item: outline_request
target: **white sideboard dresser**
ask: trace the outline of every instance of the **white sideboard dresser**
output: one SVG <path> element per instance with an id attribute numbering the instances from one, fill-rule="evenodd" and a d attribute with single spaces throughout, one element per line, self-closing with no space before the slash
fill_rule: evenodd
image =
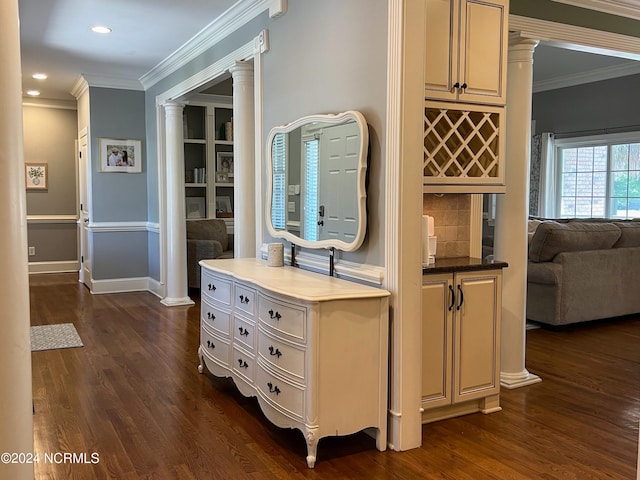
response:
<path id="1" fill-rule="evenodd" d="M 307 443 L 307 464 L 311 469 L 315 465 L 318 440 L 325 436 L 346 435 L 371 427 L 376 429 L 376 447 L 381 451 L 386 449 L 387 437 L 388 321 L 388 291 L 291 267 L 269 267 L 264 261 L 253 259 L 201 260 L 201 340 L 199 348 L 200 372 L 206 367 L 213 375 L 232 378 L 244 396 L 256 396 L 263 412 L 269 420 L 280 427 L 297 428 L 303 432 Z"/>

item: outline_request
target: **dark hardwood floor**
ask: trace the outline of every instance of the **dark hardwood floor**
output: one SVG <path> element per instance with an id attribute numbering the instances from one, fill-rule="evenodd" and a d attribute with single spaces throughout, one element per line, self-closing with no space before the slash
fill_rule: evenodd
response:
<path id="1" fill-rule="evenodd" d="M 33 352 L 34 431 L 37 454 L 63 452 L 90 455 L 97 452 L 98 463 L 37 463 L 35 479 L 297 479 L 301 478 L 344 479 L 636 479 L 640 406 L 640 317 L 595 322 L 554 331 L 543 329 L 528 330 L 527 369 L 543 377 L 543 383 L 502 393 L 502 411 L 491 415 L 474 414 L 423 426 L 423 447 L 403 452 L 377 452 L 374 440 L 364 433 L 320 440 L 316 468 L 306 468 L 306 445 L 300 431 L 277 428 L 263 417 L 255 400 L 241 396 L 231 381 L 197 373 L 198 320 L 199 306 L 166 308 L 150 293 L 93 295 L 70 274 L 30 276 L 30 289 L 32 325 L 74 322 L 85 347 Z"/>

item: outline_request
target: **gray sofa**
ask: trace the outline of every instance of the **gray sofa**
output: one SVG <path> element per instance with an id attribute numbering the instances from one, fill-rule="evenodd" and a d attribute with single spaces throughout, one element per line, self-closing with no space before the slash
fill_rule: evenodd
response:
<path id="1" fill-rule="evenodd" d="M 640 313 L 640 220 L 620 221 L 597 219 L 574 219 L 570 220 L 529 221 L 536 227 L 534 232 L 530 232 L 529 255 L 527 278 L 527 319 L 551 325 L 562 325 L 631 314 Z"/>
<path id="2" fill-rule="evenodd" d="M 205 259 L 228 258 L 233 258 L 234 255 L 233 250 L 234 243 L 233 234 L 228 234 L 226 223 L 221 219 L 206 219 L 202 220 L 189 220 L 186 222 L 187 244 L 187 264 L 188 288 L 200 288 L 200 270 L 199 261 Z"/>

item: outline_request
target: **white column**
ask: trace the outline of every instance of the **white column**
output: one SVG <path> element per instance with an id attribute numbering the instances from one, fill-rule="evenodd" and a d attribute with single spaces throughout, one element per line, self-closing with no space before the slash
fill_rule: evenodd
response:
<path id="1" fill-rule="evenodd" d="M 3 344 L 0 352 L 0 453 L 7 452 L 28 453 L 33 451 L 33 410 L 30 332 L 29 288 L 28 277 L 26 206 L 21 91 L 21 72 L 18 8 L 18 0 L 0 1 L 0 62 L 2 66 L 0 96 L 0 170 L 0 249 L 0 327 L 2 331 Z M 30 480 L 34 478 L 33 464 L 0 463 L 0 479 Z"/>
<path id="2" fill-rule="evenodd" d="M 257 257 L 255 215 L 256 208 L 255 183 L 255 145 L 254 73 L 252 65 L 246 62 L 237 62 L 230 70 L 233 80 L 234 167 L 234 256 L 238 258 Z"/>
<path id="3" fill-rule="evenodd" d="M 184 104 L 169 102 L 163 105 L 165 112 L 166 168 L 166 209 L 167 213 L 166 232 L 167 258 L 166 297 L 160 302 L 167 306 L 190 305 L 195 304 L 188 296 L 187 270 L 185 196 L 184 175 L 183 112 Z"/>
<path id="4" fill-rule="evenodd" d="M 529 199 L 529 178 L 531 127 L 531 109 L 533 66 L 533 54 L 538 40 L 516 38 L 511 40 L 509 48 L 507 82 L 506 150 L 505 154 L 506 162 L 505 168 L 507 192 L 497 196 L 495 232 L 495 258 L 509 262 L 509 266 L 503 271 L 503 297 L 501 340 L 501 385 L 506 388 L 515 388 L 539 382 L 541 378 L 528 372 L 525 367 L 527 253 L 527 223 Z"/>

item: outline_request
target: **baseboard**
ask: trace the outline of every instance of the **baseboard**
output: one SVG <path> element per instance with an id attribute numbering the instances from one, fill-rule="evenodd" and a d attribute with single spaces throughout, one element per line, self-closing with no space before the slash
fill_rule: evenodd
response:
<path id="1" fill-rule="evenodd" d="M 58 261 L 36 262 L 28 262 L 28 268 L 29 274 L 48 273 L 61 273 L 78 272 L 80 267 L 79 263 L 76 259 L 71 261 Z"/>
<path id="2" fill-rule="evenodd" d="M 141 291 L 148 291 L 157 295 L 160 296 L 156 291 L 159 285 L 158 282 L 148 277 L 139 277 L 135 278 L 126 278 L 99 280 L 93 279 L 92 280 L 93 289 L 91 290 L 93 294 L 123 293 Z"/>

